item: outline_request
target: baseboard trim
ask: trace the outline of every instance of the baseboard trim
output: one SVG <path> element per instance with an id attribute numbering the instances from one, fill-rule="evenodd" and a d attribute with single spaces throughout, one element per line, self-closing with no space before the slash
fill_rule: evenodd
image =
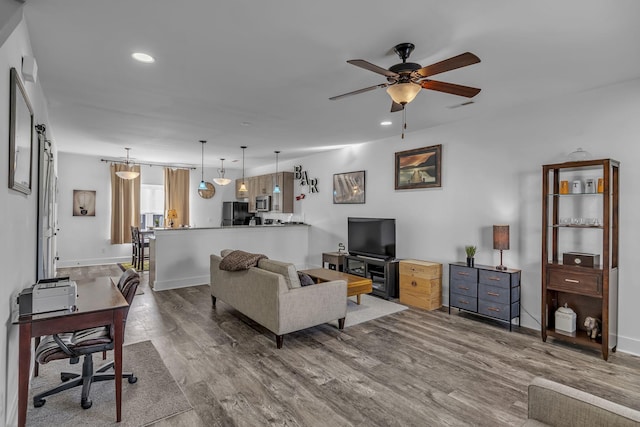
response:
<path id="1" fill-rule="evenodd" d="M 56 263 L 56 268 L 62 268 L 81 267 L 101 265 L 122 263 L 125 262 L 130 262 L 131 258 L 130 256 L 128 257 L 116 257 L 108 258 L 94 259 L 74 260 L 62 261 L 58 260 Z"/>
<path id="2" fill-rule="evenodd" d="M 194 277 L 171 280 L 160 281 L 156 280 L 153 285 L 153 291 L 159 291 L 181 288 L 193 286 L 197 286 L 207 284 L 209 283 L 210 278 L 207 274 L 206 276 L 196 276 Z"/>
<path id="3" fill-rule="evenodd" d="M 630 354 L 636 356 L 640 356 L 640 340 L 632 338 L 622 336 L 618 335 L 618 344 L 616 350 L 625 353 Z"/>

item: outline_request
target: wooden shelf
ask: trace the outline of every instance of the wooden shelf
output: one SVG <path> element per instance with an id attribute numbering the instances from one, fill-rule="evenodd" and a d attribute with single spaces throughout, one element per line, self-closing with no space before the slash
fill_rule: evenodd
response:
<path id="1" fill-rule="evenodd" d="M 614 351 L 617 345 L 618 265 L 619 217 L 619 162 L 611 159 L 596 159 L 543 165 L 542 188 L 543 199 L 542 216 L 542 335 L 543 342 L 548 337 L 601 350 L 603 359 L 608 360 L 609 351 Z M 585 331 L 578 330 L 574 335 L 555 330 L 554 314 L 557 309 L 566 305 L 576 313 L 576 324 L 579 329 L 587 316 L 601 320 L 601 337 L 592 341 Z M 589 234 L 590 240 L 599 239 L 589 244 L 599 246 L 600 265 L 593 268 L 564 264 L 559 261 L 567 246 L 576 252 L 585 252 L 580 234 L 587 229 L 601 230 L 601 234 Z M 560 182 L 587 179 L 593 179 L 594 175 L 602 180 L 604 192 L 560 194 Z M 574 212 L 574 216 L 599 219 L 599 225 L 561 223 L 561 212 Z M 582 203 L 591 196 L 602 198 L 595 203 Z M 573 233 L 559 231 L 563 229 L 573 229 Z M 591 246 L 589 252 L 595 252 Z"/>
<path id="2" fill-rule="evenodd" d="M 565 332 L 561 331 L 557 331 L 554 329 L 547 329 L 547 335 L 560 340 L 569 342 L 580 345 L 597 349 L 600 349 L 602 345 L 601 339 L 600 338 L 593 340 L 587 335 L 586 331 L 578 330 L 572 334 Z"/>

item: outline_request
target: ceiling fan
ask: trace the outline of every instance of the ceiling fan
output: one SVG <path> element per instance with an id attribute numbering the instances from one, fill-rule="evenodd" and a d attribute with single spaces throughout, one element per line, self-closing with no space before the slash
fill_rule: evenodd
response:
<path id="1" fill-rule="evenodd" d="M 482 89 L 427 79 L 430 76 L 481 62 L 479 58 L 474 54 L 467 52 L 428 66 L 423 67 L 419 64 L 406 61 L 415 47 L 413 43 L 402 43 L 394 46 L 394 52 L 401 58 L 402 62 L 385 69 L 362 59 L 348 60 L 348 63 L 382 75 L 387 78 L 387 82 L 343 94 L 329 98 L 331 101 L 381 88 L 387 88 L 387 92 L 392 99 L 391 112 L 404 110 L 404 106 L 412 101 L 422 88 L 471 98 L 478 94 Z"/>

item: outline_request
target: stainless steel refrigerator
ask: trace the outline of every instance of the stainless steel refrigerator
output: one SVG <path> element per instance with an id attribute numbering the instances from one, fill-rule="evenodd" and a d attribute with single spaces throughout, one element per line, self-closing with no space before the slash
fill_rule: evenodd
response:
<path id="1" fill-rule="evenodd" d="M 248 210 L 248 202 L 233 202 L 223 202 L 222 226 L 241 225 L 249 224 L 248 223 L 250 216 Z"/>

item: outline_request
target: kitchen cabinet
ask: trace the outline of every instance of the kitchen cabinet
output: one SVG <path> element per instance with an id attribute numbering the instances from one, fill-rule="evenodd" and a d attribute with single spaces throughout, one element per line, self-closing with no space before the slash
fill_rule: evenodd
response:
<path id="1" fill-rule="evenodd" d="M 292 172 L 279 172 L 277 175 L 278 183 L 281 190 L 280 194 L 273 192 L 276 181 L 276 173 L 250 177 L 245 177 L 245 181 L 248 191 L 244 194 L 238 191 L 242 179 L 236 179 L 236 198 L 249 201 L 249 212 L 256 213 L 256 208 L 255 199 L 259 196 L 271 196 L 271 212 L 293 213 L 294 209 L 294 181 Z"/>

